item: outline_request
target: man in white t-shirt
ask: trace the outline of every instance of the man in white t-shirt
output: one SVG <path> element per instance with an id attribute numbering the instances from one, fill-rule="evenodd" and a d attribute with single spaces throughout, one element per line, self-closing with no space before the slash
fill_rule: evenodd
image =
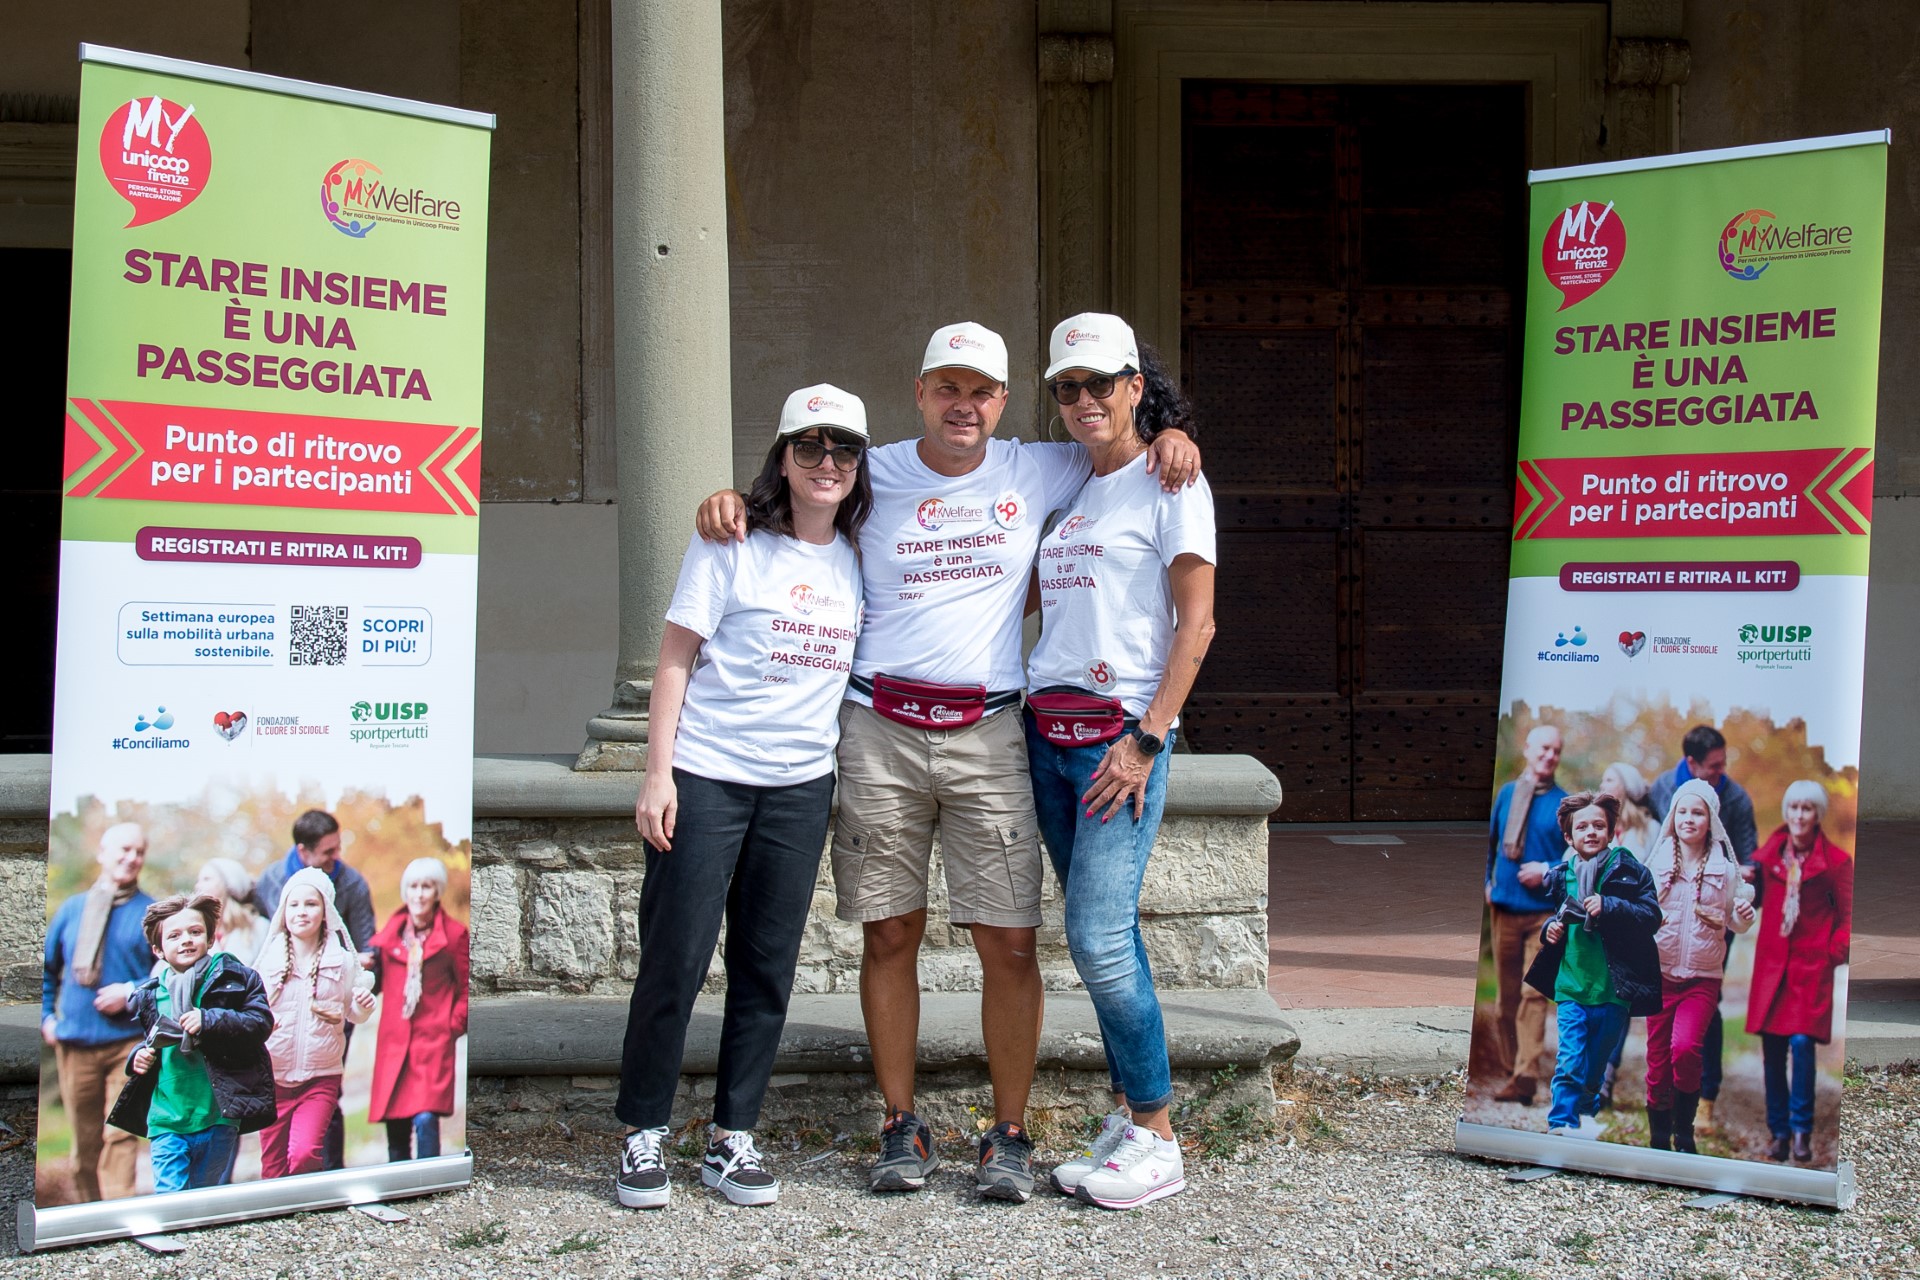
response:
<path id="1" fill-rule="evenodd" d="M 1031 568 L 1047 515 L 1067 506 L 1091 471 L 1081 446 L 992 438 L 1008 397 L 1006 343 L 993 331 L 968 321 L 941 328 L 929 341 L 914 391 L 924 434 L 869 451 L 874 505 L 860 535 L 866 613 L 840 723 L 838 816 L 831 852 L 839 918 L 863 924 L 862 1002 L 876 1080 L 888 1106 L 881 1151 L 869 1178 L 873 1191 L 917 1191 L 938 1163 L 930 1128 L 913 1111 L 920 991 L 916 960 L 927 923 L 929 861 L 937 819 L 952 924 L 969 928 L 983 971 L 982 1029 L 994 1095 L 995 1125 L 981 1141 L 975 1179 L 983 1195 L 1024 1202 L 1034 1186 L 1024 1116 L 1034 1070 L 1044 998 L 1035 950 L 1043 869 L 1020 716 L 1021 624 Z M 1153 458 L 1164 487 L 1175 489 L 1198 472 L 1198 451 L 1183 432 L 1157 440 Z M 703 502 L 697 524 L 707 538 L 741 536 L 740 496 L 728 489 Z"/>

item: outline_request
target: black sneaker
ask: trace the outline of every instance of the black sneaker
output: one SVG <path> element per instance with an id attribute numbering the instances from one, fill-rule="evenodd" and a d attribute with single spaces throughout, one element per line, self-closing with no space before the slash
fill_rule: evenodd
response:
<path id="1" fill-rule="evenodd" d="M 669 1131 L 665 1126 L 632 1131 L 624 1139 L 619 1173 L 616 1179 L 616 1192 L 621 1205 L 632 1208 L 659 1208 L 668 1205 L 671 1189 L 662 1149 Z"/>
<path id="2" fill-rule="evenodd" d="M 870 1172 L 870 1189 L 875 1192 L 917 1191 L 923 1187 L 928 1177 L 939 1166 L 929 1126 L 912 1112 L 898 1112 L 888 1119 L 882 1130 L 880 1154 Z"/>
<path id="3" fill-rule="evenodd" d="M 1022 1125 L 1002 1121 L 981 1138 L 975 1184 L 982 1195 L 1022 1203 L 1030 1198 L 1035 1185 L 1032 1167 L 1032 1144 Z"/>
<path id="4" fill-rule="evenodd" d="M 765 1170 L 751 1133 L 737 1130 L 723 1138 L 711 1138 L 702 1162 L 701 1175 L 704 1185 L 719 1190 L 732 1204 L 752 1206 L 769 1205 L 778 1201 L 779 1181 Z"/>

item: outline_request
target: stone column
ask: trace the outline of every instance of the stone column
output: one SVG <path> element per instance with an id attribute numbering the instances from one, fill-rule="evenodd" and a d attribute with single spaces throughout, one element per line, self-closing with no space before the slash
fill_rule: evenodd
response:
<path id="1" fill-rule="evenodd" d="M 1680 87 L 1687 81 L 1691 64 L 1690 48 L 1682 36 L 1682 0 L 1615 0 L 1610 9 L 1611 34 L 1608 58 L 1607 95 L 1610 126 L 1607 148 L 1613 158 L 1636 158 L 1672 152 L 1680 145 L 1677 122 Z"/>
<path id="2" fill-rule="evenodd" d="M 645 761 L 646 711 L 663 625 L 696 505 L 703 496 L 731 483 L 732 433 L 721 6 L 711 0 L 612 0 L 614 375 L 617 448 L 620 620 L 615 692 L 611 707 L 587 723 L 589 740 L 574 767 L 585 770 L 638 769 Z"/>

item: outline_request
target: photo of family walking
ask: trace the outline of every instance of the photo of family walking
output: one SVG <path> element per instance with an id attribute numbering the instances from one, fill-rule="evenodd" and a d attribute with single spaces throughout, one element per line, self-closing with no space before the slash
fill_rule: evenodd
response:
<path id="1" fill-rule="evenodd" d="M 1801 719 L 1777 723 L 1762 714 L 1619 698 L 1595 712 L 1516 704 L 1501 720 L 1465 1120 L 1568 1137 L 1825 1170 L 1835 1169 L 1844 1056 L 1845 988 L 1852 913 L 1858 770 L 1831 768 Z"/>
<path id="2" fill-rule="evenodd" d="M 41 1023 L 43 1057 L 35 1202 L 43 1208 L 430 1157 L 464 1150 L 470 858 L 469 842 L 449 845 L 417 796 L 397 806 L 375 792 L 348 790 L 333 802 L 227 780 L 182 804 L 87 798 L 52 820 Z"/>

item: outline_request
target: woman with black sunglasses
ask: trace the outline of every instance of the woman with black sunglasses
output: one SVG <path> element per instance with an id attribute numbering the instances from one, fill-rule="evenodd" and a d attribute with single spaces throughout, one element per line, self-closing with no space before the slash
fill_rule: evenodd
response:
<path id="1" fill-rule="evenodd" d="M 713 1115 L 700 1178 L 737 1205 L 775 1202 L 779 1183 L 766 1169 L 752 1137 L 780 1039 L 829 820 L 839 711 L 861 622 L 862 587 L 854 540 L 871 505 L 865 409 L 858 397 L 825 383 L 795 391 L 786 400 L 773 446 L 747 500 L 748 535 L 744 542 L 690 540 L 670 608 L 651 694 L 649 756 L 634 816 L 648 848 L 639 913 L 640 959 L 630 1004 L 615 1113 L 628 1127 L 615 1189 L 623 1206 L 663 1208 L 671 1194 L 664 1149 L 689 1017 L 725 918 L 727 986 Z"/>
<path id="2" fill-rule="evenodd" d="M 1055 1189 L 1108 1209 L 1138 1208 L 1184 1189 L 1183 1164 L 1169 1121 L 1172 1086 L 1163 1022 L 1140 929 L 1138 898 L 1162 812 L 1171 750 L 1179 715 L 1213 635 L 1214 507 L 1206 479 L 1168 493 L 1146 471 L 1147 448 L 1160 432 L 1177 427 L 1194 434 L 1190 407 L 1155 355 L 1118 316 L 1088 313 L 1065 320 L 1053 331 L 1047 383 L 1069 433 L 1086 449 L 1094 471 L 1059 524 L 1042 539 L 1037 570 L 1043 631 L 1029 661 L 1027 742 L 1037 818 L 1063 890 L 1068 948 L 1098 1015 L 1116 1105 L 1089 1151 L 1052 1171 Z"/>

